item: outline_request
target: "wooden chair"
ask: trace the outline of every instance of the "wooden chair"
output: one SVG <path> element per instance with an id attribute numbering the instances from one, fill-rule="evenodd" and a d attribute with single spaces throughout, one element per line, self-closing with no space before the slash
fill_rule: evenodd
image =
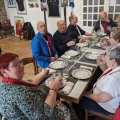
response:
<path id="1" fill-rule="evenodd" d="M 34 73 L 35 75 L 39 73 L 39 67 L 37 63 L 37 61 L 35 61 L 33 57 L 29 57 L 27 58 L 23 58 L 22 60 L 24 65 L 31 63 L 33 63 L 34 71 Z"/>
<path id="2" fill-rule="evenodd" d="M 85 109 L 85 120 L 86 120 L 90 119 L 88 117 L 89 112 L 90 113 L 94 115 L 98 116 L 102 118 L 105 118 L 107 120 L 112 120 L 113 119 L 113 115 L 107 115 L 103 114 L 93 111 L 92 111 Z"/>

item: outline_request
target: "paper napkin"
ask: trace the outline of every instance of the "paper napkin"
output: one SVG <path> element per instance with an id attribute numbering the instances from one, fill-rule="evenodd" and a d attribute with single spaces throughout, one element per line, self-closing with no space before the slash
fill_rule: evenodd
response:
<path id="1" fill-rule="evenodd" d="M 67 82 L 66 86 L 60 91 L 63 92 L 65 94 L 69 94 L 71 91 L 74 85 L 75 84 L 71 82 Z"/>
<path id="2" fill-rule="evenodd" d="M 87 69 L 91 71 L 93 71 L 93 67 L 90 67 L 82 65 L 81 64 L 80 68 Z"/>

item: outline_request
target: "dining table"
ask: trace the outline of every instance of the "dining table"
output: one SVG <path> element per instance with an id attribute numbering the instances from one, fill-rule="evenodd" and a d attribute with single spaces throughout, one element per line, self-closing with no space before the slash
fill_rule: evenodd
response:
<path id="1" fill-rule="evenodd" d="M 67 59 L 68 62 L 67 66 L 64 67 L 58 70 L 61 70 L 63 78 L 65 78 L 67 82 L 72 82 L 74 85 L 71 90 L 69 94 L 66 94 L 63 92 L 62 91 L 63 88 L 59 89 L 57 96 L 66 100 L 69 101 L 76 103 L 79 103 L 81 99 L 88 87 L 98 67 L 98 65 L 96 63 L 96 59 L 93 57 L 90 58 L 86 56 L 89 56 L 91 54 L 95 54 L 100 55 L 98 54 L 103 54 L 105 53 L 105 49 L 103 49 L 99 46 L 95 45 L 100 41 L 100 38 L 104 36 L 98 36 L 97 36 L 90 41 L 86 41 L 87 45 L 83 47 L 82 47 L 80 51 L 78 51 L 78 55 L 69 57 L 68 60 L 66 56 L 68 55 L 64 54 L 66 55 L 62 55 L 66 57 L 66 58 L 63 58 L 62 56 L 56 61 L 63 61 L 64 63 L 64 60 Z M 85 79 L 83 79 L 75 77 L 72 75 L 73 71 L 81 69 L 80 68 L 80 66 L 85 66 L 89 68 L 92 68 L 90 77 L 83 76 L 85 77 Z M 49 87 L 45 84 L 47 79 L 49 79 L 50 78 L 52 74 L 49 74 L 40 84 L 41 87 L 47 91 L 49 90 Z M 67 67 L 67 71 L 65 70 Z M 51 68 L 50 65 L 49 67 Z M 53 67 L 52 69 L 54 69 Z M 55 69 L 56 71 L 56 68 Z"/>

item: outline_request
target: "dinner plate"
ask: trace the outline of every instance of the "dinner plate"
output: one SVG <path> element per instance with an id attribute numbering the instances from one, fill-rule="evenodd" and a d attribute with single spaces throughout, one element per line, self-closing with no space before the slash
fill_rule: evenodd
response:
<path id="1" fill-rule="evenodd" d="M 98 55 L 100 54 L 98 53 L 94 52 L 96 53 L 93 52 L 91 53 L 89 53 L 85 55 L 86 58 L 92 60 L 96 60 Z"/>
<path id="2" fill-rule="evenodd" d="M 95 46 L 100 47 L 101 47 L 100 42 L 97 42 L 95 45 Z"/>
<path id="3" fill-rule="evenodd" d="M 45 85 L 48 87 L 50 87 L 51 81 L 51 79 L 49 78 L 45 81 Z M 64 78 L 62 78 L 63 87 L 62 85 L 63 88 L 66 84 L 67 82 L 68 81 Z"/>
<path id="4" fill-rule="evenodd" d="M 86 79 L 90 78 L 92 74 L 90 70 L 84 69 L 80 69 L 82 68 L 73 70 L 71 74 L 72 74 L 72 76 L 78 79 Z"/>
<path id="5" fill-rule="evenodd" d="M 79 54 L 77 51 L 73 50 L 68 50 L 70 51 L 65 52 L 65 55 L 70 56 L 75 56 Z"/>
<path id="6" fill-rule="evenodd" d="M 88 45 L 88 43 L 84 42 L 82 43 L 77 43 L 76 45 L 79 47 L 84 47 Z"/>
<path id="7" fill-rule="evenodd" d="M 49 65 L 50 68 L 55 69 L 60 69 L 65 67 L 65 65 L 64 61 L 53 61 L 55 62 L 51 62 Z"/>
<path id="8" fill-rule="evenodd" d="M 103 36 L 108 35 L 106 33 L 98 32 L 97 31 L 97 35 Z"/>

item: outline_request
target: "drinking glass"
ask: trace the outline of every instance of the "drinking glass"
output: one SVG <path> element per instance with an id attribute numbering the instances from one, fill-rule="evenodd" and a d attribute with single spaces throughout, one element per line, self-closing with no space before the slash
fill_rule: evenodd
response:
<path id="1" fill-rule="evenodd" d="M 68 74 L 69 70 L 69 66 L 68 61 L 69 63 L 68 59 L 64 59 L 63 61 L 65 66 L 62 72 L 63 72 L 63 76 L 66 77 L 70 76 Z"/>
<path id="2" fill-rule="evenodd" d="M 104 37 L 105 38 L 101 38 L 100 43 L 101 47 L 104 48 L 108 47 L 107 39 Z"/>
<path id="3" fill-rule="evenodd" d="M 77 52 L 81 53 L 80 52 L 81 47 L 76 45 L 75 47 L 77 51 Z"/>
<path id="4" fill-rule="evenodd" d="M 55 80 L 57 80 L 60 76 L 61 78 L 61 70 L 58 70 L 52 74 L 52 78 Z"/>

